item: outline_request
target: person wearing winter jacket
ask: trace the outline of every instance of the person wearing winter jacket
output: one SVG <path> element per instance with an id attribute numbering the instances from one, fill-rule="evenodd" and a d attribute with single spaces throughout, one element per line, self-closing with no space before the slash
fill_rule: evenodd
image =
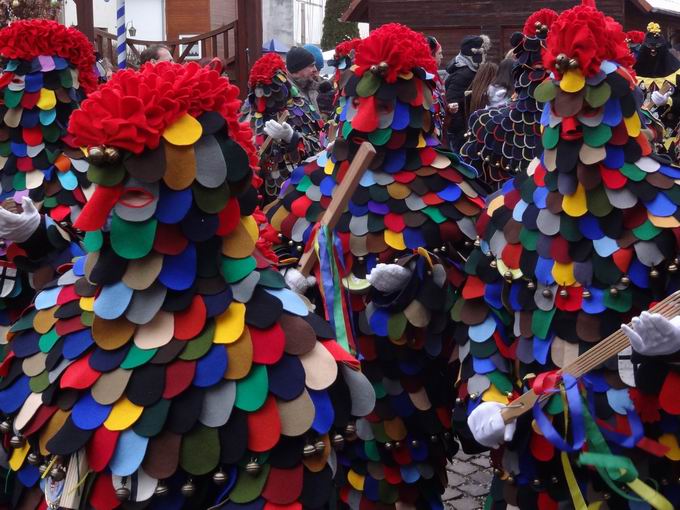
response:
<path id="1" fill-rule="evenodd" d="M 464 136 L 466 129 L 466 119 L 467 115 L 463 108 L 466 91 L 470 86 L 480 65 L 485 59 L 490 46 L 490 39 L 485 35 L 467 36 L 462 39 L 460 52 L 447 66 L 448 77 L 445 82 L 446 90 L 446 101 L 449 105 L 458 104 L 458 110 L 452 114 L 448 127 L 448 136 L 451 150 L 457 152 L 464 143 Z"/>

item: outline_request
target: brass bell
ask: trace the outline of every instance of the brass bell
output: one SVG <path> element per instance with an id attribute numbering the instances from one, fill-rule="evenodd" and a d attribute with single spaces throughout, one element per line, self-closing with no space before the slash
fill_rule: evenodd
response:
<path id="1" fill-rule="evenodd" d="M 325 449 L 325 445 L 324 441 L 320 440 L 314 444 L 315 450 L 316 448 L 316 453 L 321 454 Z"/>
<path id="2" fill-rule="evenodd" d="M 393 449 L 393 444 L 389 441 L 384 444 L 385 447 L 388 451 Z"/>
<path id="3" fill-rule="evenodd" d="M 31 465 L 35 466 L 40 464 L 42 460 L 40 456 L 33 452 L 32 452 L 28 454 L 27 458 L 27 462 Z"/>
<path id="4" fill-rule="evenodd" d="M 455 400 L 455 404 L 457 405 L 461 405 L 462 403 L 462 399 L 459 397 L 458 396 Z"/>
<path id="5" fill-rule="evenodd" d="M 433 253 L 439 253 L 439 248 L 434 248 L 433 251 Z"/>
<path id="6" fill-rule="evenodd" d="M 466 247 L 470 247 L 474 244 L 471 241 L 467 240 L 464 242 L 464 246 Z"/>
<path id="7" fill-rule="evenodd" d="M 505 170 L 509 172 L 511 170 L 511 166 L 510 165 L 506 165 L 504 168 Z"/>
<path id="8" fill-rule="evenodd" d="M 10 445 L 14 448 L 22 448 L 25 444 L 26 439 L 21 436 L 13 436 L 10 440 Z"/>
<path id="9" fill-rule="evenodd" d="M 402 444 L 400 441 L 396 441 L 394 444 L 394 447 L 397 449 L 401 448 Z"/>
<path id="10" fill-rule="evenodd" d="M 553 484 L 557 484 L 559 480 L 558 479 L 557 477 L 553 475 L 551 478 L 551 483 Z"/>
<path id="11" fill-rule="evenodd" d="M 310 457 L 315 455 L 316 453 L 316 449 L 314 445 L 310 444 L 306 444 L 303 449 L 303 456 L 306 457 Z"/>
<path id="12" fill-rule="evenodd" d="M 503 475 L 503 470 L 499 469 L 500 468 L 497 468 L 493 469 L 493 475 L 499 477 Z"/>
<path id="13" fill-rule="evenodd" d="M 345 427 L 345 436 L 348 438 L 353 438 L 356 434 L 356 427 L 352 422 Z"/>
<path id="14" fill-rule="evenodd" d="M 88 161 L 95 166 L 99 166 L 103 164 L 105 159 L 104 150 L 101 146 L 94 146 L 88 149 Z"/>
<path id="15" fill-rule="evenodd" d="M 435 434 L 434 434 L 430 436 L 430 442 L 435 443 L 437 443 L 439 439 L 437 435 Z"/>
<path id="16" fill-rule="evenodd" d="M 514 477 L 510 475 L 509 477 L 508 475 L 507 481 L 508 483 L 513 484 L 514 482 Z"/>
<path id="17" fill-rule="evenodd" d="M 51 469 L 50 473 L 50 477 L 54 480 L 58 482 L 64 480 L 64 479 L 66 475 L 64 468 L 60 466 L 56 466 Z"/>
<path id="18" fill-rule="evenodd" d="M 331 443 L 332 443 L 333 448 L 338 449 L 342 449 L 344 446 L 344 441 L 345 443 L 344 437 L 340 434 L 335 434 L 332 439 Z"/>
<path id="19" fill-rule="evenodd" d="M 480 239 L 478 237 L 474 242 L 474 246 L 476 247 L 480 247 L 481 243 Z"/>
<path id="20" fill-rule="evenodd" d="M 509 281 L 512 281 L 513 277 L 512 272 L 510 271 L 506 271 L 503 276 L 504 276 L 505 279 Z"/>
<path id="21" fill-rule="evenodd" d="M 216 485 L 221 486 L 225 484 L 227 480 L 227 476 L 221 469 L 219 470 L 213 474 L 213 481 Z"/>
<path id="22" fill-rule="evenodd" d="M 389 70 L 389 66 L 388 63 L 383 61 L 378 65 L 378 70 L 382 73 L 384 74 L 385 73 Z"/>
<path id="23" fill-rule="evenodd" d="M 537 478 L 533 480 L 532 483 L 533 486 L 537 487 L 541 485 L 541 480 Z"/>
<path id="24" fill-rule="evenodd" d="M 492 260 L 490 263 L 490 267 L 495 268 L 497 267 L 497 263 L 496 260 Z"/>
<path id="25" fill-rule="evenodd" d="M 261 470 L 261 466 L 256 460 L 252 460 L 246 465 L 246 469 L 245 467 L 247 473 L 254 476 L 259 474 Z"/>
<path id="26" fill-rule="evenodd" d="M 613 287 L 611 287 L 609 293 L 610 291 L 610 295 L 614 297 L 618 296 L 619 291 L 617 288 Z"/>
<path id="27" fill-rule="evenodd" d="M 650 272 L 650 276 L 653 278 L 657 278 L 659 275 L 659 274 L 658 270 L 654 269 L 653 268 Z"/>
<path id="28" fill-rule="evenodd" d="M 12 424 L 9 420 L 5 420 L 0 423 L 0 432 L 4 433 L 5 434 L 12 432 Z"/>
<path id="29" fill-rule="evenodd" d="M 584 299 L 588 299 L 592 296 L 591 292 L 587 289 L 584 289 L 582 295 Z"/>
<path id="30" fill-rule="evenodd" d="M 365 260 L 363 256 L 360 256 L 356 259 L 360 262 L 364 262 L 364 260 Z"/>
<path id="31" fill-rule="evenodd" d="M 623 276 L 620 281 L 621 284 L 626 286 L 630 284 L 630 278 L 627 276 Z"/>
<path id="32" fill-rule="evenodd" d="M 419 441 L 414 439 L 414 440 L 411 441 L 411 444 L 412 448 L 418 448 L 420 445 Z"/>
<path id="33" fill-rule="evenodd" d="M 47 465 L 45 464 L 41 464 L 38 469 L 41 476 L 44 474 L 47 469 Z"/>
<path id="34" fill-rule="evenodd" d="M 154 495 L 161 497 L 165 496 L 168 494 L 169 490 L 167 486 L 161 481 L 159 481 L 154 491 Z"/>
<path id="35" fill-rule="evenodd" d="M 120 158 L 120 155 L 119 150 L 113 147 L 106 147 L 104 150 L 104 157 L 106 161 L 107 162 L 113 164 L 118 162 Z"/>
<path id="36" fill-rule="evenodd" d="M 302 252 L 303 250 L 303 249 L 302 245 L 297 245 L 296 249 L 298 252 Z"/>
<path id="37" fill-rule="evenodd" d="M 678 265 L 674 263 L 672 264 L 670 264 L 668 268 L 668 271 L 673 273 L 678 271 Z"/>
<path id="38" fill-rule="evenodd" d="M 120 486 L 115 492 L 116 498 L 120 501 L 127 501 L 130 497 L 131 493 L 130 489 L 124 486 Z"/>
<path id="39" fill-rule="evenodd" d="M 573 70 L 578 68 L 579 67 L 579 63 L 577 59 L 572 58 L 572 59 L 569 60 L 568 65 L 569 69 L 571 69 Z"/>
<path id="40" fill-rule="evenodd" d="M 489 156 L 486 156 L 484 159 L 485 162 L 488 163 L 489 163 L 491 159 L 490 158 Z"/>
<path id="41" fill-rule="evenodd" d="M 470 395 L 470 399 L 475 400 L 477 399 L 478 395 L 477 393 L 473 393 L 471 394 Z"/>
<path id="42" fill-rule="evenodd" d="M 451 432 L 447 431 L 445 431 L 444 434 L 444 439 L 448 441 L 449 440 L 452 438 Z"/>
<path id="43" fill-rule="evenodd" d="M 611 494 L 607 492 L 603 493 L 603 498 L 604 500 L 608 500 L 611 499 Z"/>
<path id="44" fill-rule="evenodd" d="M 190 477 L 187 481 L 187 482 L 183 484 L 181 488 L 181 492 L 184 497 L 189 498 L 193 496 L 195 492 L 195 485 Z"/>
<path id="45" fill-rule="evenodd" d="M 565 287 L 559 290 L 559 295 L 564 298 L 568 297 L 568 292 Z"/>
<path id="46" fill-rule="evenodd" d="M 531 290 L 534 290 L 536 287 L 535 283 L 533 281 L 529 281 L 527 284 L 527 288 Z"/>
<path id="47" fill-rule="evenodd" d="M 288 244 L 289 246 L 293 246 L 294 242 L 291 240 L 289 240 Z"/>
<path id="48" fill-rule="evenodd" d="M 552 298 L 553 294 L 551 290 L 547 288 L 544 288 L 542 292 L 543 298 L 544 296 L 547 300 L 548 299 Z"/>

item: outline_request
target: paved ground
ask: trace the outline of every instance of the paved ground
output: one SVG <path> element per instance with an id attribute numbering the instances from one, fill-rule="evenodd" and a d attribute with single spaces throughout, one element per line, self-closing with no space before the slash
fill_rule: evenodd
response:
<path id="1" fill-rule="evenodd" d="M 447 467 L 449 486 L 443 496 L 446 510 L 477 510 L 483 508 L 483 503 L 488 491 L 492 476 L 492 472 L 488 455 L 466 455 L 461 450 Z"/>

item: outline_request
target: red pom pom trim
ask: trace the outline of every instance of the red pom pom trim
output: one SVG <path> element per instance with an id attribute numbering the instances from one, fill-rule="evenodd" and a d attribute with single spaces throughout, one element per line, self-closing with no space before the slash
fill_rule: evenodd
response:
<path id="1" fill-rule="evenodd" d="M 437 68 L 424 35 L 400 24 L 393 23 L 384 25 L 372 32 L 369 36 L 358 43 L 355 56 L 355 74 L 360 77 L 374 65 L 378 65 L 383 62 L 387 63 L 388 69 L 383 78 L 389 83 L 396 82 L 398 75 L 410 72 L 415 68 L 420 67 L 432 74 L 437 74 Z"/>
<path id="2" fill-rule="evenodd" d="M 336 59 L 339 59 L 350 55 L 352 51 L 356 49 L 361 40 L 360 38 L 355 38 L 350 40 L 344 41 L 338 44 L 335 48 L 335 53 L 334 55 Z"/>
<path id="3" fill-rule="evenodd" d="M 186 113 L 197 118 L 204 112 L 217 112 L 226 120 L 230 137 L 240 145 L 248 154 L 251 167 L 256 168 L 258 160 L 252 141 L 252 132 L 248 124 L 238 122 L 240 106 L 239 89 L 215 71 L 201 66 L 194 62 L 184 65 L 167 62 L 147 64 L 138 72 L 127 70 L 115 73 L 111 79 L 83 102 L 80 109 L 73 112 L 69 125 L 69 131 L 74 137 L 74 142 L 80 146 L 109 145 L 138 154 L 148 148 L 156 148 L 166 128 Z"/>
<path id="4" fill-rule="evenodd" d="M 630 52 L 626 41 L 626 37 L 620 24 L 592 6 L 580 5 L 561 13 L 554 22 L 549 33 L 543 55 L 544 66 L 560 78 L 561 74 L 555 65 L 557 57 L 561 54 L 565 54 L 568 58 L 578 60 L 580 71 L 587 77 L 592 76 L 599 72 L 602 61 L 609 60 L 625 67 L 631 73 L 634 59 Z"/>
<path id="5" fill-rule="evenodd" d="M 275 53 L 267 53 L 255 62 L 251 70 L 249 77 L 249 85 L 251 88 L 258 84 L 265 85 L 271 84 L 275 75 L 279 71 L 286 72 L 286 68 L 285 63 L 279 55 Z"/>
<path id="6" fill-rule="evenodd" d="M 547 26 L 549 30 L 556 19 L 558 16 L 557 12 L 551 9 L 545 8 L 532 14 L 526 21 L 523 30 L 524 35 L 531 37 L 536 36 L 536 22 L 540 22 L 541 24 Z"/>
<path id="7" fill-rule="evenodd" d="M 626 38 L 628 42 L 635 44 L 642 44 L 644 40 L 645 36 L 645 33 L 641 31 L 635 30 L 631 30 L 626 33 Z"/>
<path id="8" fill-rule="evenodd" d="M 65 59 L 78 70 L 78 80 L 87 94 L 97 89 L 97 78 L 95 74 L 95 56 L 93 46 L 83 33 L 74 28 L 68 28 L 54 21 L 42 19 L 16 20 L 0 31 L 0 55 L 10 59 L 31 60 L 39 56 L 57 56 Z"/>

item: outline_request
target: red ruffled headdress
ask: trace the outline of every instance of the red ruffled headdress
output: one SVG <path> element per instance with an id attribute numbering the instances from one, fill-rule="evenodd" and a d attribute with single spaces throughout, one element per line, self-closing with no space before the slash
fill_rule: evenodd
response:
<path id="1" fill-rule="evenodd" d="M 69 130 L 78 146 L 108 145 L 138 154 L 148 148 L 156 148 L 165 129 L 186 113 L 197 118 L 204 112 L 217 112 L 226 120 L 230 137 L 248 153 L 251 167 L 256 168 L 258 160 L 252 141 L 252 131 L 247 124 L 237 122 L 240 106 L 238 88 L 216 72 L 193 62 L 185 65 L 168 62 L 147 64 L 138 72 L 128 70 L 115 73 L 111 79 L 82 103 L 81 107 L 70 116 Z"/>
<path id="2" fill-rule="evenodd" d="M 552 25 L 558 16 L 557 12 L 551 9 L 544 8 L 532 14 L 526 21 L 523 30 L 524 35 L 531 37 L 536 34 L 536 23 L 543 25 L 550 29 Z"/>
<path id="3" fill-rule="evenodd" d="M 642 44 L 644 40 L 645 36 L 645 33 L 641 31 L 637 30 L 631 30 L 626 33 L 626 38 L 628 42 L 635 44 Z"/>
<path id="4" fill-rule="evenodd" d="M 286 69 L 285 63 L 279 55 L 275 53 L 267 53 L 255 62 L 251 70 L 248 83 L 250 87 L 254 87 L 257 84 L 271 84 L 276 73 L 281 70 L 285 73 Z"/>
<path id="5" fill-rule="evenodd" d="M 564 55 L 569 59 L 575 59 L 583 75 L 587 77 L 592 76 L 597 73 L 603 60 L 610 60 L 630 69 L 634 61 L 626 42 L 626 36 L 620 24 L 593 7 L 593 2 L 584 1 L 584 4 L 565 11 L 554 21 L 548 36 L 546 49 L 543 55 L 544 67 L 554 72 L 557 77 L 561 77 L 561 73 L 557 68 L 556 63 L 558 56 Z"/>
<path id="6" fill-rule="evenodd" d="M 389 83 L 395 82 L 399 74 L 404 74 L 410 72 L 416 67 L 420 67 L 432 74 L 437 74 L 437 67 L 424 36 L 401 24 L 394 23 L 382 26 L 371 33 L 367 38 L 360 41 L 356 47 L 355 62 L 356 67 L 355 74 L 360 77 L 374 65 L 387 64 L 387 70 L 383 75 L 385 80 Z"/>
<path id="7" fill-rule="evenodd" d="M 97 78 L 95 74 L 95 56 L 93 46 L 83 33 L 74 28 L 68 28 L 54 21 L 42 19 L 16 20 L 0 31 L 0 55 L 10 59 L 31 60 L 39 56 L 57 56 L 65 59 L 78 69 L 79 75 L 78 80 L 85 91 L 89 93 L 97 88 Z"/>
<path id="8" fill-rule="evenodd" d="M 339 43 L 335 48 L 335 53 L 334 55 L 337 60 L 344 57 L 350 55 L 352 51 L 356 49 L 361 40 L 360 38 L 355 38 Z"/>

